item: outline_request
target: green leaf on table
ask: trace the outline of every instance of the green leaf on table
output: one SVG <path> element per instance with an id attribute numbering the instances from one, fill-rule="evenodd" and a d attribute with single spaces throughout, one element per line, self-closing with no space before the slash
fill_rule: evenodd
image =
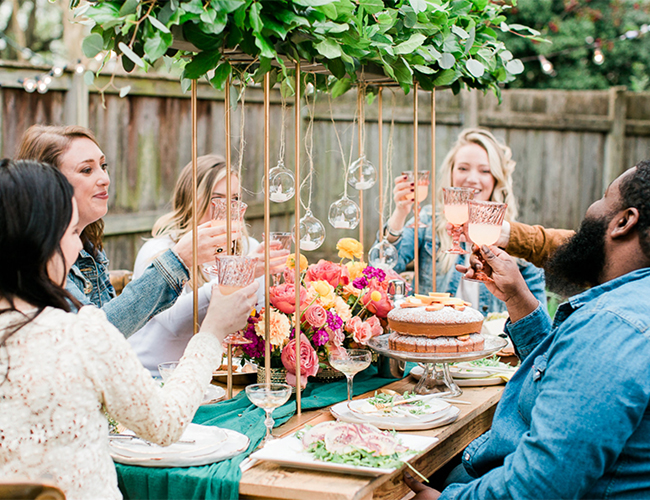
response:
<path id="1" fill-rule="evenodd" d="M 257 83 L 261 83 L 265 74 L 271 70 L 271 59 L 265 58 L 261 58 L 260 63 L 257 69 L 251 78 Z"/>
<path id="2" fill-rule="evenodd" d="M 474 77 L 479 78 L 484 74 L 485 70 L 485 66 L 479 61 L 475 59 L 469 59 L 466 64 L 468 70 Z"/>
<path id="3" fill-rule="evenodd" d="M 193 23 L 189 23 L 183 27 L 183 37 L 199 49 L 203 51 L 210 50 L 214 50 L 220 45 L 220 38 L 214 34 L 206 33 L 197 29 Z"/>
<path id="4" fill-rule="evenodd" d="M 401 43 L 394 47 L 394 54 L 409 54 L 422 45 L 422 43 L 426 40 L 426 36 L 418 33 L 412 35 L 408 40 Z"/>
<path id="5" fill-rule="evenodd" d="M 313 47 L 322 55 L 328 59 L 334 59 L 342 56 L 341 47 L 331 38 L 328 38 L 317 44 Z"/>
<path id="6" fill-rule="evenodd" d="M 222 90 L 225 88 L 225 84 L 232 71 L 232 67 L 229 61 L 226 60 L 220 64 L 215 68 L 214 75 L 210 80 L 211 85 L 218 90 Z"/>
<path id="7" fill-rule="evenodd" d="M 122 98 L 126 96 L 130 92 L 131 88 L 131 86 L 123 86 L 125 87 L 121 87 L 119 93 L 119 97 Z"/>
<path id="8" fill-rule="evenodd" d="M 514 75 L 520 74 L 525 70 L 524 65 L 521 60 L 517 59 L 513 59 L 513 60 L 508 61 L 505 67 L 506 71 L 511 74 Z"/>
<path id="9" fill-rule="evenodd" d="M 190 80 L 197 79 L 205 75 L 210 70 L 215 68 L 221 59 L 221 52 L 218 50 L 213 50 L 211 51 L 203 51 L 194 56 L 190 62 L 185 67 L 182 76 L 182 78 Z"/>
<path id="10" fill-rule="evenodd" d="M 93 72 L 89 70 L 84 72 L 84 83 L 88 86 L 89 86 L 93 85 L 95 76 Z"/>
<path id="11" fill-rule="evenodd" d="M 170 33 L 170 30 L 161 22 L 157 19 L 151 15 L 150 14 L 147 18 L 152 25 L 152 26 L 156 28 L 164 33 Z"/>
<path id="12" fill-rule="evenodd" d="M 438 62 L 439 66 L 444 70 L 450 69 L 451 68 L 455 65 L 456 61 L 456 60 L 452 53 L 446 52 L 444 53 L 443 53 L 439 61 Z"/>
<path id="13" fill-rule="evenodd" d="M 118 47 L 126 57 L 130 60 L 136 65 L 144 69 L 145 65 L 143 60 L 130 48 L 122 42 L 118 43 Z"/>
<path id="14" fill-rule="evenodd" d="M 260 11 L 261 13 L 262 7 L 261 2 L 254 2 L 251 6 L 249 13 L 252 30 L 257 33 L 261 33 L 262 29 L 263 29 L 264 25 L 260 16 Z"/>
<path id="15" fill-rule="evenodd" d="M 130 14 L 134 14 L 135 13 L 140 2 L 140 0 L 126 0 L 122 5 L 118 12 L 120 17 L 126 16 Z"/>
<path id="16" fill-rule="evenodd" d="M 305 18 L 296 14 L 289 10 L 281 9 L 274 12 L 274 16 L 281 21 L 291 29 L 292 29 L 298 26 L 310 26 L 309 21 Z"/>
<path id="17" fill-rule="evenodd" d="M 82 46 L 82 50 L 85 56 L 89 58 L 93 58 L 103 50 L 104 41 L 102 36 L 96 33 L 92 33 L 83 39 Z"/>
<path id="18" fill-rule="evenodd" d="M 413 74 L 412 70 L 409 65 L 402 57 L 398 57 L 395 62 L 391 65 L 394 72 L 396 78 L 400 84 L 411 83 Z"/>

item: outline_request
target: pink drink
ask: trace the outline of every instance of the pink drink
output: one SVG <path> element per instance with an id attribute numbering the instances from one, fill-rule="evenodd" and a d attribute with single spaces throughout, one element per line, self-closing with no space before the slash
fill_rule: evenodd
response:
<path id="1" fill-rule="evenodd" d="M 447 221 L 454 225 L 461 225 L 465 223 L 469 220 L 469 209 L 468 204 L 454 204 L 444 205 L 444 214 Z"/>
<path id="2" fill-rule="evenodd" d="M 242 287 L 235 286 L 229 285 L 219 285 L 219 289 L 222 295 L 229 295 L 241 289 Z"/>
<path id="3" fill-rule="evenodd" d="M 488 224 L 482 223 L 470 223 L 468 225 L 468 231 L 470 239 L 476 244 L 480 246 L 483 245 L 493 245 L 499 238 L 501 231 L 501 225 Z"/>

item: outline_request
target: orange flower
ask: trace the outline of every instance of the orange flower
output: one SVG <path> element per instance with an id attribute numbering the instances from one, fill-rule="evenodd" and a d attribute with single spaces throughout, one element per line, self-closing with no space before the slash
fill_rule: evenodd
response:
<path id="1" fill-rule="evenodd" d="M 286 344 L 289 339 L 291 324 L 287 316 L 271 308 L 270 319 L 270 343 L 274 346 L 282 346 Z M 264 328 L 265 324 L 264 312 L 255 326 L 255 331 L 260 338 L 265 336 Z"/>
<path id="2" fill-rule="evenodd" d="M 345 264 L 348 270 L 350 277 L 350 282 L 357 278 L 363 275 L 362 271 L 367 267 L 366 263 L 359 261 L 350 261 Z"/>
<path id="3" fill-rule="evenodd" d="M 363 256 L 363 247 L 360 242 L 353 238 L 343 238 L 338 241 L 336 247 L 338 251 L 339 249 L 338 256 L 341 258 L 346 258 L 352 260 L 355 258 L 360 260 Z"/>
<path id="4" fill-rule="evenodd" d="M 291 254 L 287 256 L 286 266 L 290 269 L 295 269 L 295 254 Z M 308 262 L 306 257 L 305 256 L 301 254 L 300 257 L 300 271 L 302 272 L 306 270 L 308 266 Z"/>

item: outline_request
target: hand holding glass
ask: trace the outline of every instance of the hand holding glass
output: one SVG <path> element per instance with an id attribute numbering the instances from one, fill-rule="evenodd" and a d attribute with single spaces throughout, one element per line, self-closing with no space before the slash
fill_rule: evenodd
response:
<path id="1" fill-rule="evenodd" d="M 285 250 L 290 250 L 293 236 L 292 233 L 286 232 L 271 232 L 270 234 L 271 242 L 276 241 L 280 242 L 281 246 L 278 249 Z M 271 286 L 276 286 L 280 284 L 280 280 L 283 272 L 272 274 L 273 285 Z"/>
<path id="2" fill-rule="evenodd" d="M 229 295 L 246 286 L 253 282 L 256 264 L 256 260 L 252 258 L 244 256 L 228 255 L 216 256 L 216 268 L 218 280 L 219 290 L 223 295 Z M 252 342 L 238 332 L 229 335 L 225 338 L 224 343 L 231 344 L 247 344 Z"/>
<path id="3" fill-rule="evenodd" d="M 265 423 L 266 429 L 266 435 L 262 444 L 264 444 L 273 439 L 271 432 L 274 422 L 271 416 L 273 409 L 280 407 L 287 402 L 292 392 L 292 387 L 286 384 L 265 383 L 253 384 L 246 387 L 246 394 L 251 402 L 265 411 L 266 415 Z"/>
<path id="4" fill-rule="evenodd" d="M 480 247 L 484 245 L 493 245 L 499 239 L 507 205 L 503 203 L 471 200 L 469 206 L 468 234 L 471 241 L 475 244 Z M 494 281 L 482 271 L 477 271 L 474 275 L 473 281 L 490 282 Z"/>
<path id="5" fill-rule="evenodd" d="M 414 181 L 414 171 L 405 171 L 401 174 L 406 177 L 408 182 L 414 183 L 417 190 L 418 205 L 413 210 L 419 215 L 420 203 L 426 199 L 428 195 L 430 182 L 430 173 L 427 169 L 423 171 L 418 171 L 417 182 Z M 421 223 L 418 219 L 418 227 L 426 227 L 426 225 Z M 415 227 L 413 223 L 406 227 Z"/>
<path id="6" fill-rule="evenodd" d="M 354 375 L 370 366 L 371 359 L 371 352 L 367 350 L 355 349 L 344 349 L 339 352 L 330 352 L 329 357 L 330 365 L 337 370 L 345 374 L 347 379 L 348 401 L 352 401 L 353 389 L 353 379 Z"/>
<path id="7" fill-rule="evenodd" d="M 475 189 L 458 187 L 452 187 L 448 188 L 443 188 L 444 206 L 444 215 L 448 222 L 453 225 L 452 236 L 453 246 L 445 252 L 452 254 L 464 254 L 469 253 L 459 246 L 462 225 L 469 221 L 469 202 L 474 196 Z"/>

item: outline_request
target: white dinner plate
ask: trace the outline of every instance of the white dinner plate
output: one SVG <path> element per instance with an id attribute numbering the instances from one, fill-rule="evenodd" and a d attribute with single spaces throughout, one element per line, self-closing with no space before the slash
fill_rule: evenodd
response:
<path id="1" fill-rule="evenodd" d="M 430 429 L 446 425 L 456 420 L 460 412 L 459 408 L 450 405 L 447 409 L 442 411 L 435 415 L 435 417 L 424 420 L 418 420 L 414 419 L 408 420 L 401 418 L 397 419 L 393 419 L 385 417 L 379 417 L 375 418 L 371 415 L 360 415 L 352 412 L 348 407 L 346 401 L 335 405 L 330 408 L 330 412 L 335 418 L 344 422 L 353 423 L 369 423 L 383 430 L 409 431 Z"/>
<path id="2" fill-rule="evenodd" d="M 499 377 L 485 377 L 487 378 L 467 379 L 454 379 L 457 385 L 461 387 L 472 387 L 491 386 L 505 384 L 505 380 Z"/>
<path id="3" fill-rule="evenodd" d="M 343 473 L 366 476 L 377 476 L 394 472 L 397 468 L 377 468 L 336 463 L 317 460 L 311 453 L 306 452 L 301 441 L 293 435 L 271 441 L 262 448 L 251 455 L 251 459 L 265 460 L 291 467 L 339 473 Z M 397 434 L 402 444 L 408 447 L 409 451 L 404 457 L 405 461 L 425 451 L 436 442 L 438 438 L 419 435 Z"/>
<path id="4" fill-rule="evenodd" d="M 355 400 L 347 403 L 349 410 L 362 418 L 369 416 L 375 419 L 396 419 L 402 421 L 422 421 L 436 418 L 438 413 L 449 409 L 449 403 L 434 396 L 429 395 L 427 396 L 416 396 L 417 399 L 424 402 L 425 406 L 421 407 L 423 413 L 419 415 L 415 415 L 405 412 L 395 411 L 388 413 L 379 412 L 368 401 L 370 398 Z M 399 404 L 395 409 L 402 408 Z"/>

